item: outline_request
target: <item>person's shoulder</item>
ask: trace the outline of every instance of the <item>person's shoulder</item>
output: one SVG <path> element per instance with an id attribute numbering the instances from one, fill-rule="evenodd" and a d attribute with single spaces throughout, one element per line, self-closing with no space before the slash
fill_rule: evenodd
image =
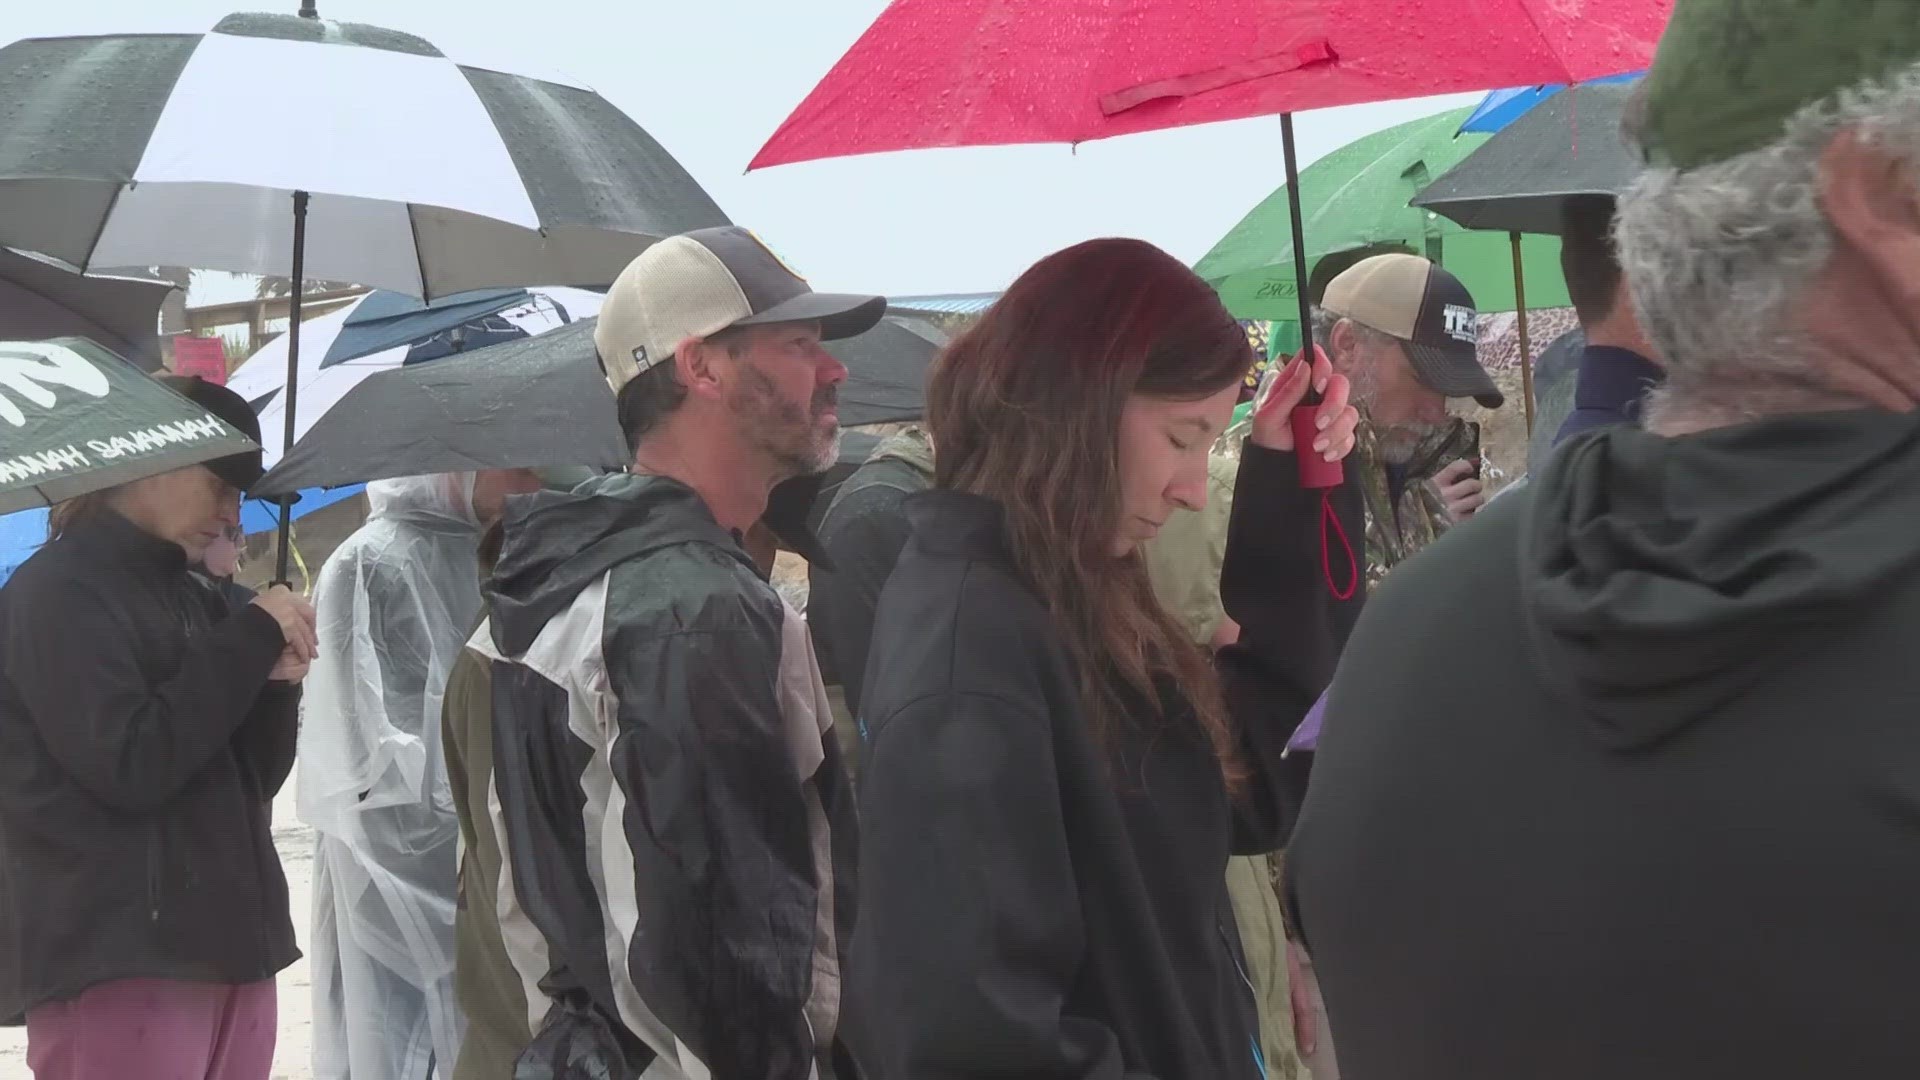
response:
<path id="1" fill-rule="evenodd" d="M 787 606 L 775 589 L 740 555 L 715 544 L 694 540 L 667 545 L 613 566 L 607 573 L 606 619 L 611 629 L 640 634 L 723 633 L 782 621 Z"/>

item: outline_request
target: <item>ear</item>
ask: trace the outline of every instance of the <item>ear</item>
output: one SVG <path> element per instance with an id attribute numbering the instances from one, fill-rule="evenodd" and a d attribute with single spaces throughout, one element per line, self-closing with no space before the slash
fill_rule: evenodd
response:
<path id="1" fill-rule="evenodd" d="M 1818 179 L 1820 200 L 1827 218 L 1840 243 L 1853 249 L 1883 278 L 1887 287 L 1901 300 L 1910 304 L 1920 298 L 1920 190 L 1911 167 L 1864 140 L 1857 131 L 1847 130 L 1836 136 L 1821 155 Z"/>
<path id="2" fill-rule="evenodd" d="M 689 336 L 676 345 L 673 361 L 679 381 L 690 395 L 712 397 L 720 393 L 726 374 L 717 368 L 715 360 L 726 358 L 725 350 L 711 347 L 701 337 Z"/>
<path id="3" fill-rule="evenodd" d="M 1860 399 L 1904 412 L 1920 399 L 1920 369 L 1910 358 L 1920 351 L 1920 192 L 1911 167 L 1863 139 L 1856 131 L 1842 131 L 1821 154 L 1817 179 L 1821 208 L 1835 237 L 1835 249 L 1803 305 L 1806 324 L 1825 349 L 1852 362 L 1828 366 L 1829 375 L 1843 390 Z"/>
<path id="4" fill-rule="evenodd" d="M 1353 323 L 1343 317 L 1335 322 L 1330 335 L 1330 341 L 1326 343 L 1330 358 L 1336 370 L 1345 371 L 1352 367 L 1355 359 L 1354 350 L 1357 343 L 1357 336 Z"/>

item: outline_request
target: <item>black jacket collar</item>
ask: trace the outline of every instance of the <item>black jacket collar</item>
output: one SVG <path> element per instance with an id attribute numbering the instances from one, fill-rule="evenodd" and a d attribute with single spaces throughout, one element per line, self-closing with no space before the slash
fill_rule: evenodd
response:
<path id="1" fill-rule="evenodd" d="M 63 536 L 87 553 L 122 564 L 160 570 L 179 571 L 187 568 L 185 551 L 175 543 L 155 537 L 116 512 L 109 510 L 93 520 L 70 530 Z"/>
<path id="2" fill-rule="evenodd" d="M 912 525 L 915 541 L 924 552 L 933 555 L 1002 561 L 1011 560 L 1011 551 L 1007 539 L 1004 508 L 998 501 L 984 496 L 944 489 L 936 489 L 911 494 L 904 502 L 905 511 Z"/>

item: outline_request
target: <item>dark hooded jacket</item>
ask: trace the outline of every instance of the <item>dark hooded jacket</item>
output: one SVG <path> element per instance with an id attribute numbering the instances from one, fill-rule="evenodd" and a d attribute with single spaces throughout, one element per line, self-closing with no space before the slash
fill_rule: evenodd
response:
<path id="1" fill-rule="evenodd" d="M 668 478 L 616 474 L 563 493 L 510 500 L 501 557 L 487 591 L 491 632 L 472 643 L 491 660 L 493 742 L 502 860 L 519 910 L 501 912 L 502 935 L 515 967 L 550 999 L 519 1073 L 525 1077 L 740 1077 L 805 1080 L 816 1063 L 829 1076 L 839 1011 L 840 951 L 853 914 L 854 812 L 806 629 L 693 490 Z"/>
<path id="2" fill-rule="evenodd" d="M 1049 613 L 1012 562 L 1001 505 L 974 495 L 934 489 L 908 499 L 914 533 L 881 597 L 867 676 L 868 761 L 863 776 L 862 907 L 848 966 L 848 1036 L 866 1080 L 1015 1076 L 1084 1080 L 1255 1080 L 1262 1075 L 1253 992 L 1241 962 L 1225 879 L 1229 855 L 1264 853 L 1283 844 L 1292 816 L 1283 743 L 1333 672 L 1335 611 L 1319 560 L 1320 496 L 1299 489 L 1295 456 L 1249 445 L 1244 449 L 1221 584 L 1227 612 L 1243 626 L 1241 641 L 1220 653 L 1224 687 L 1251 776 L 1239 799 L 1231 798 L 1212 750 L 1179 686 L 1163 680 L 1156 704 L 1139 697 L 1105 742 L 1096 741 L 1081 711 L 1078 676 Z"/>
<path id="3" fill-rule="evenodd" d="M 1920 730 L 1913 721 L 1920 698 L 1920 540 L 1920 424 L 1912 417 L 1865 410 L 1780 418 L 1674 439 L 1622 426 L 1575 438 L 1556 453 L 1529 489 L 1495 503 L 1387 580 L 1353 634 L 1333 688 L 1308 800 L 1288 858 L 1297 918 L 1320 976 L 1343 1076 L 1349 1080 L 1611 1080 L 1627 1076 L 1746 1080 L 1920 1075 L 1911 1019 L 1920 1008 Z"/>
<path id="4" fill-rule="evenodd" d="M 16 1021 L 37 1005 L 69 999 L 97 983 L 133 977 L 236 984 L 267 980 L 297 959 L 285 878 L 271 839 L 270 804 L 294 765 L 299 688 L 267 681 L 286 643 L 274 618 L 259 607 L 233 602 L 188 570 L 183 550 L 110 513 L 45 545 L 0 590 L 0 1021 Z"/>

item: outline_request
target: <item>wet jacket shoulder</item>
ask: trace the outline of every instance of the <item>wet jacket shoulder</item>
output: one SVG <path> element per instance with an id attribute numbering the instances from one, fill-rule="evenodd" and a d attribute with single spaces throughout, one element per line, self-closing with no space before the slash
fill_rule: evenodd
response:
<path id="1" fill-rule="evenodd" d="M 191 575 L 179 550 L 112 516 L 47 544 L 0 589 L 0 845 L 7 867 L 0 879 L 0 919 L 11 931 L 0 938 L 0 1017 L 74 994 L 97 981 L 138 976 L 244 983 L 268 977 L 295 959 L 285 884 L 271 841 L 270 802 L 292 766 L 299 690 L 266 681 L 285 643 L 273 618 L 254 606 L 238 607 Z"/>
<path id="2" fill-rule="evenodd" d="M 564 1056 L 577 1031 L 608 1027 L 631 1065 L 671 1060 L 689 1075 L 803 1077 L 830 1052 L 838 1018 L 839 938 L 851 915 L 852 808 L 806 628 L 691 489 L 660 477 L 615 476 L 565 495 L 541 496 L 509 515 L 505 546 L 491 585 L 495 772 L 503 813 L 501 847 L 516 894 L 548 947 L 541 987 L 566 1023 L 537 1032 L 530 1056 Z M 607 964 L 609 931 L 625 939 L 624 964 Z"/>
<path id="3" fill-rule="evenodd" d="M 912 426 L 885 439 L 866 462 L 840 485 L 816 533 L 835 568 L 811 567 L 808 618 L 827 682 L 843 686 L 850 711 L 858 714 L 875 607 L 911 531 L 903 506 L 908 496 L 931 486 L 934 470 L 931 444 L 923 430 Z"/>

